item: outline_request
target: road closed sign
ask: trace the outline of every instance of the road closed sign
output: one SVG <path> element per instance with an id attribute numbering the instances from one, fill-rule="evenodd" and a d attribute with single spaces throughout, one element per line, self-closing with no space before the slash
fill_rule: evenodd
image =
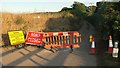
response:
<path id="1" fill-rule="evenodd" d="M 11 45 L 15 45 L 20 44 L 25 42 L 23 31 L 12 31 L 8 32 L 8 33 Z"/>
<path id="2" fill-rule="evenodd" d="M 27 35 L 26 40 L 26 44 L 41 45 L 42 43 L 43 33 L 41 32 L 28 32 Z"/>

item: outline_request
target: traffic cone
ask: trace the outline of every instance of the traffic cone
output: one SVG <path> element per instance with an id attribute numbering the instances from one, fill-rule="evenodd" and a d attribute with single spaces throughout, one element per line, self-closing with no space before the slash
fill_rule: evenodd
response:
<path id="1" fill-rule="evenodd" d="M 93 38 L 91 47 L 90 51 L 90 54 L 95 54 L 96 52 L 95 43 Z"/>
<path id="2" fill-rule="evenodd" d="M 109 44 L 108 53 L 111 54 L 112 54 L 113 50 L 113 45 L 112 40 L 112 36 L 110 34 L 109 39 Z"/>

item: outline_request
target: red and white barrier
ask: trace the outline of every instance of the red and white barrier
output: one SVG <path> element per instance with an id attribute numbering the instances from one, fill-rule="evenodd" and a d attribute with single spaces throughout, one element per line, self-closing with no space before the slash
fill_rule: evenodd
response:
<path id="1" fill-rule="evenodd" d="M 49 45 L 55 46 L 53 45 L 58 46 L 62 48 L 69 48 L 70 45 L 73 45 L 74 48 L 78 48 L 80 46 L 78 45 L 79 39 L 79 33 L 76 31 L 70 31 L 66 32 L 44 32 L 43 36 L 43 40 L 44 42 L 48 42 L 48 44 L 46 44 L 46 48 L 50 48 L 50 46 Z M 81 38 L 81 37 L 80 36 L 80 38 Z"/>

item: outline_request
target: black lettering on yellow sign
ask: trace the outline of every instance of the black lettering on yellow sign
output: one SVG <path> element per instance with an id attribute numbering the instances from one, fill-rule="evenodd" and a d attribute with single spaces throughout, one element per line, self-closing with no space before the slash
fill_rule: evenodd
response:
<path id="1" fill-rule="evenodd" d="M 25 42 L 24 37 L 24 35 L 22 31 L 10 31 L 12 32 L 8 32 L 9 37 L 11 45 L 15 45 L 20 44 Z"/>

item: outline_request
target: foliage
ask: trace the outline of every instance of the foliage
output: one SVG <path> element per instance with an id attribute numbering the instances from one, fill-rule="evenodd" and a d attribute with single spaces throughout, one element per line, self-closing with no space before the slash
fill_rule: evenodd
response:
<path id="1" fill-rule="evenodd" d="M 87 15 L 87 8 L 83 3 L 75 2 L 74 3 L 72 6 L 72 13 L 76 16 L 83 18 Z"/>
<path id="2" fill-rule="evenodd" d="M 95 13 L 96 7 L 97 6 L 88 6 L 86 12 L 87 10 L 87 15 L 89 16 L 93 15 L 94 11 Z"/>
<path id="3" fill-rule="evenodd" d="M 114 39 L 115 40 L 116 40 L 120 39 L 119 37 L 120 29 L 120 12 L 118 10 L 120 9 L 116 10 L 118 9 L 114 7 L 118 5 L 116 2 L 98 2 L 97 5 L 98 6 L 92 16 L 90 16 L 86 17 L 86 20 L 90 22 L 90 23 L 96 27 L 96 28 L 101 34 L 103 38 L 104 39 L 108 39 L 108 35 L 113 35 Z"/>
<path id="4" fill-rule="evenodd" d="M 114 7 L 116 3 L 105 3 L 105 7 L 106 7 L 105 11 L 101 14 L 104 19 L 104 22 L 101 22 L 102 25 L 101 26 L 105 27 L 103 28 L 105 29 L 100 32 L 104 31 L 105 32 L 105 31 L 109 33 L 105 33 L 108 35 L 105 36 L 109 35 L 113 35 L 114 39 L 114 40 L 118 40 L 117 35 L 119 37 L 118 33 L 120 29 L 119 27 L 120 25 L 120 16 L 119 18 L 120 14 L 120 13 L 113 8 L 113 5 Z M 116 28 L 117 26 L 117 30 Z M 116 22 L 117 22 L 117 23 L 116 24 Z"/>
<path id="5" fill-rule="evenodd" d="M 84 3 L 76 2 L 76 1 L 72 4 L 71 8 L 67 8 L 67 7 L 62 8 L 62 10 L 60 12 L 66 13 L 64 15 L 69 12 L 73 14 L 74 16 L 75 17 L 70 17 L 69 20 L 70 22 L 67 24 L 71 27 L 68 29 L 73 30 L 79 30 L 83 23 L 82 22 L 86 17 L 90 16 L 95 12 L 96 6 L 90 6 L 88 7 L 83 4 Z M 64 17 L 65 19 L 65 16 Z M 90 20 L 90 19 L 89 18 L 89 20 Z M 91 20 L 92 20 L 92 19 L 91 18 Z"/>
<path id="6" fill-rule="evenodd" d="M 114 4 L 116 5 L 112 7 L 115 8 L 113 9 L 120 11 L 119 5 L 120 7 L 120 1 Z"/>
<path id="7" fill-rule="evenodd" d="M 64 12 L 68 11 L 71 11 L 73 9 L 71 8 L 63 7 L 60 12 L 66 11 Z"/>
<path id="8" fill-rule="evenodd" d="M 17 24 L 21 24 L 25 22 L 23 18 L 21 16 L 17 16 L 15 22 Z"/>

